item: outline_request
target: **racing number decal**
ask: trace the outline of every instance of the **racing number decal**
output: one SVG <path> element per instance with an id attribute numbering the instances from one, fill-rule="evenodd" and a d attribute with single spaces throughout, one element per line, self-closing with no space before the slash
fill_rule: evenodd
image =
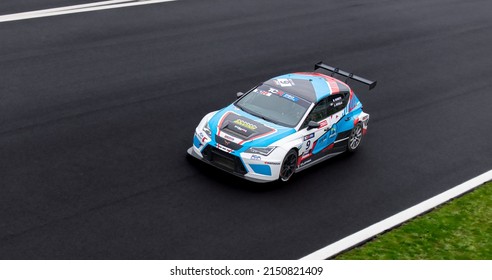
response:
<path id="1" fill-rule="evenodd" d="M 315 137 L 315 133 L 314 132 L 304 136 L 303 139 L 303 140 L 305 144 L 305 148 L 303 154 L 308 154 L 311 147 L 311 139 Z"/>

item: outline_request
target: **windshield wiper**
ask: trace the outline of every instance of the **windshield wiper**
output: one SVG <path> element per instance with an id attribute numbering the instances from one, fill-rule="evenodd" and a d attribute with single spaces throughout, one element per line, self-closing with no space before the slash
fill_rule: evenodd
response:
<path id="1" fill-rule="evenodd" d="M 236 103 L 235 105 L 234 103 L 234 105 L 243 111 L 245 111 L 245 109 L 243 107 Z"/>

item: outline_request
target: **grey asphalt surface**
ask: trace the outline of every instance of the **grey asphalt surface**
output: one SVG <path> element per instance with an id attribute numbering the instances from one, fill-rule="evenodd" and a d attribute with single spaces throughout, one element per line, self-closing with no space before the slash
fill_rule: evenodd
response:
<path id="1" fill-rule="evenodd" d="M 270 1 L 185 0 L 168 3 L 12 22 L 0 23 L 0 259 L 297 259 L 491 169 L 492 165 L 492 58 L 492 1 L 309 1 L 278 0 Z M 353 156 L 340 156 L 298 174 L 286 186 L 249 183 L 186 159 L 186 149 L 191 146 L 194 128 L 204 114 L 225 106 L 234 100 L 236 91 L 243 91 L 268 78 L 293 71 L 309 71 L 318 60 L 378 81 L 376 89 L 368 93 L 362 86 L 352 83 L 371 118 L 368 133 L 361 150 Z"/>

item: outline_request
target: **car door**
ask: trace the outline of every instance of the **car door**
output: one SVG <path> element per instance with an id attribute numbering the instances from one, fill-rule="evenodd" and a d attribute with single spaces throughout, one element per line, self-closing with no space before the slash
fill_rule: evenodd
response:
<path id="1" fill-rule="evenodd" d="M 325 98 L 317 103 L 316 105 L 309 114 L 304 123 L 300 131 L 303 138 L 301 148 L 299 152 L 298 166 L 302 166 L 311 162 L 325 155 L 329 147 L 334 141 L 336 138 L 336 128 L 332 129 L 332 123 L 329 118 L 330 106 L 330 102 L 329 98 Z M 310 121 L 314 121 L 318 123 L 319 127 L 310 129 L 307 125 Z"/>
<path id="2" fill-rule="evenodd" d="M 339 132 L 338 128 L 339 122 L 344 117 L 344 109 L 348 101 L 349 93 L 347 92 L 343 92 L 341 93 L 333 94 L 318 102 L 309 114 L 304 123 L 301 130 L 303 137 L 303 142 L 299 153 L 298 166 L 300 167 L 334 152 L 339 152 L 339 150 L 333 148 Z M 320 126 L 317 128 L 309 129 L 307 125 L 311 120 L 317 122 Z"/>

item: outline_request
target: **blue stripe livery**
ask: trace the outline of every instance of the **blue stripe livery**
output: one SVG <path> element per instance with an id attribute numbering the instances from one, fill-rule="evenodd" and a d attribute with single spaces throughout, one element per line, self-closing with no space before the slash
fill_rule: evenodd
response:
<path id="1" fill-rule="evenodd" d="M 271 170 L 270 166 L 262 164 L 249 164 L 249 165 L 253 170 L 255 173 L 265 175 L 271 176 Z"/>

